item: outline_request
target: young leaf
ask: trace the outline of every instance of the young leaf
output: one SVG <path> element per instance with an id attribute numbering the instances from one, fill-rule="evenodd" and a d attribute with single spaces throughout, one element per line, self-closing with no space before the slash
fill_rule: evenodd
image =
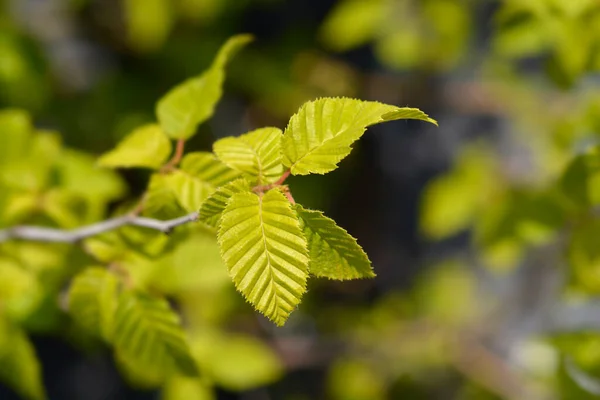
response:
<path id="1" fill-rule="evenodd" d="M 166 174 L 155 173 L 150 178 L 144 202 L 144 213 L 154 216 L 159 216 L 162 218 L 172 218 L 183 215 L 185 211 L 179 203 L 173 189 L 173 180 L 171 175 Z"/>
<path id="2" fill-rule="evenodd" d="M 46 398 L 45 391 L 43 385 L 40 365 L 33 346 L 29 339 L 23 331 L 17 327 L 5 321 L 0 322 L 0 366 L 0 380 L 25 399 L 34 400 L 42 400 Z"/>
<path id="3" fill-rule="evenodd" d="M 229 39 L 222 47 L 209 69 L 197 77 L 191 78 L 172 89 L 157 103 L 156 114 L 161 126 L 169 137 L 175 139 L 188 139 L 194 134 L 198 125 L 212 116 L 215 107 L 222 94 L 222 87 L 225 76 L 224 69 L 228 60 L 234 56 L 240 49 L 252 40 L 251 35 L 238 35 Z"/>
<path id="4" fill-rule="evenodd" d="M 307 240 L 310 260 L 309 265 L 310 273 L 318 277 L 324 277 L 337 280 L 345 280 L 363 278 L 370 278 L 375 276 L 372 270 L 371 263 L 366 254 L 356 240 L 330 218 L 324 216 L 322 212 L 304 209 L 301 205 L 295 204 L 295 209 L 299 218 L 301 228 Z"/>
<path id="5" fill-rule="evenodd" d="M 118 280 L 114 275 L 103 268 L 97 267 L 93 267 L 87 269 L 75 277 L 69 291 L 68 304 L 69 311 L 77 322 L 91 332 L 103 337 L 107 341 L 111 340 L 114 323 L 114 315 L 117 303 L 117 298 Z"/>
<path id="6" fill-rule="evenodd" d="M 158 168 L 164 164 L 171 152 L 172 146 L 169 139 L 157 124 L 148 124 L 136 129 L 119 143 L 116 148 L 101 156 L 98 161 L 99 165 L 112 168 L 121 168 L 139 167 Z"/>
<path id="7" fill-rule="evenodd" d="M 201 152 L 187 154 L 182 161 L 180 168 L 171 173 L 151 177 L 146 205 L 146 210 L 155 210 L 170 208 L 173 216 L 181 215 L 182 211 L 174 211 L 181 209 L 188 212 L 197 211 L 205 199 L 215 191 L 217 187 L 226 183 L 238 177 L 240 173 L 229 168 L 216 158 L 212 153 Z"/>
<path id="8" fill-rule="evenodd" d="M 269 183 L 276 181 L 282 174 L 284 169 L 281 160 L 281 145 L 282 131 L 277 128 L 268 127 L 255 130 L 238 137 L 227 137 L 219 140 L 213 144 L 213 150 L 219 159 L 232 168 L 247 174 L 252 178 L 257 179 L 258 184 Z"/>
<path id="9" fill-rule="evenodd" d="M 430 118 L 424 113 L 417 109 L 411 108 L 403 108 L 370 101 L 364 101 L 347 98 L 322 98 L 315 101 L 307 102 L 292 116 L 286 129 L 282 140 L 283 164 L 290 169 L 293 175 L 304 175 L 312 173 L 324 174 L 337 168 L 337 164 L 351 152 L 351 145 L 362 136 L 368 126 L 387 121 L 402 119 L 416 119 L 430 122 L 437 125 L 436 121 Z"/>
<path id="10" fill-rule="evenodd" d="M 113 340 L 116 350 L 124 356 L 135 360 L 141 365 L 145 364 L 153 368 L 159 368 L 165 371 L 170 371 L 174 368 L 184 374 L 192 376 L 197 375 L 197 367 L 192 357 L 183 331 L 180 325 L 179 317 L 171 310 L 168 304 L 164 299 L 150 296 L 146 294 L 128 291 L 122 293 L 119 299 L 115 317 L 115 326 Z"/>
<path id="11" fill-rule="evenodd" d="M 308 275 L 308 262 L 306 241 L 299 227 L 299 221 L 289 202 L 280 190 L 273 189 L 264 194 L 257 194 L 249 192 L 236 193 L 230 199 L 222 215 L 218 238 L 223 258 L 236 287 L 250 303 L 278 325 L 283 325 L 290 314 L 299 302 L 306 289 L 306 282 Z"/>
<path id="12" fill-rule="evenodd" d="M 219 188 L 210 196 L 203 203 L 200 209 L 198 220 L 212 227 L 217 228 L 222 212 L 226 207 L 230 198 L 237 193 L 246 192 L 250 192 L 250 184 L 243 178 L 231 182 Z"/>

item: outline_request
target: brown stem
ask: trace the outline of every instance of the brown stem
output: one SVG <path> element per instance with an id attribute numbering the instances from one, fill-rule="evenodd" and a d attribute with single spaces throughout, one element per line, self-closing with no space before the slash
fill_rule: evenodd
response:
<path id="1" fill-rule="evenodd" d="M 266 185 L 259 185 L 255 186 L 252 190 L 257 193 L 261 193 L 282 185 L 283 183 L 287 178 L 290 174 L 290 170 L 286 170 L 282 175 L 276 182 Z"/>
<path id="2" fill-rule="evenodd" d="M 184 153 L 185 143 L 185 139 L 179 139 L 176 143 L 175 151 L 172 158 L 161 168 L 160 172 L 162 173 L 170 171 L 174 169 L 178 165 L 182 158 Z"/>
<path id="3" fill-rule="evenodd" d="M 273 185 L 279 185 L 283 184 L 285 180 L 289 177 L 291 171 L 290 170 L 286 170 L 282 175 Z"/>

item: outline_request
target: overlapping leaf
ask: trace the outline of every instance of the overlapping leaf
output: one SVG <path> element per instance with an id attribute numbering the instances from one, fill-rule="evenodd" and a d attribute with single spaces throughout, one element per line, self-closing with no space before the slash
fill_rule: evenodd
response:
<path id="1" fill-rule="evenodd" d="M 167 302 L 163 299 L 136 292 L 123 292 L 119 300 L 115 317 L 114 344 L 118 352 L 124 356 L 135 360 L 138 365 L 147 365 L 153 369 L 160 369 L 167 373 L 176 370 L 184 374 L 193 376 L 197 374 L 197 367 L 192 357 L 183 331 L 180 325 L 179 317 L 171 310 Z"/>
<path id="2" fill-rule="evenodd" d="M 228 60 L 234 56 L 241 48 L 251 41 L 252 37 L 248 35 L 238 35 L 229 39 L 222 47 L 210 68 L 197 77 L 192 78 L 173 88 L 157 103 L 156 112 L 160 124 L 168 136 L 174 139 L 188 139 L 194 134 L 198 125 L 212 116 L 215 107 L 222 94 L 222 87 L 225 76 L 224 69 Z"/>
<path id="3" fill-rule="evenodd" d="M 292 116 L 286 129 L 282 140 L 283 164 L 290 168 L 292 175 L 304 175 L 312 173 L 324 174 L 337 168 L 337 164 L 351 152 L 351 145 L 362 136 L 368 126 L 387 121 L 402 119 L 416 119 L 438 124 L 418 109 L 397 107 L 376 102 L 364 101 L 347 98 L 322 98 L 317 100 L 305 103 L 296 114 Z"/>
<path id="4" fill-rule="evenodd" d="M 221 139 L 214 143 L 213 149 L 218 158 L 227 165 L 232 168 L 245 173 L 253 180 L 257 180 L 259 184 L 275 182 L 282 174 L 284 169 L 281 159 L 281 145 L 282 131 L 277 128 L 268 127 L 255 130 L 238 137 L 228 137 Z"/>
<path id="5" fill-rule="evenodd" d="M 372 270 L 371 263 L 366 254 L 356 240 L 330 218 L 324 216 L 322 212 L 304 209 L 301 205 L 295 204 L 295 209 L 299 218 L 304 235 L 307 239 L 310 260 L 309 265 L 311 274 L 316 276 L 339 280 L 344 280 L 362 278 L 370 278 L 375 276 Z"/>
<path id="6" fill-rule="evenodd" d="M 215 228 L 217 228 L 220 219 L 223 211 L 226 207 L 230 198 L 236 193 L 249 192 L 250 188 L 250 184 L 243 178 L 231 182 L 219 188 L 210 196 L 206 200 L 201 206 L 199 216 L 199 220 L 204 223 Z"/>
<path id="7" fill-rule="evenodd" d="M 151 178 L 146 205 L 149 212 L 161 209 L 170 209 L 169 216 L 179 215 L 184 211 L 190 212 L 198 210 L 205 199 L 209 196 L 220 186 L 238 177 L 240 173 L 231 169 L 216 159 L 212 153 L 204 152 L 195 152 L 185 156 L 179 169 L 169 174 L 155 175 Z"/>
<path id="8" fill-rule="evenodd" d="M 116 277 L 105 269 L 97 267 L 93 267 L 87 269 L 74 278 L 69 293 L 68 304 L 69 310 L 77 322 L 91 332 L 103 337 L 107 341 L 111 340 L 114 323 L 114 315 L 117 304 L 117 295 L 118 281 Z"/>
<path id="9" fill-rule="evenodd" d="M 172 149 L 171 143 L 169 139 L 157 124 L 148 124 L 136 129 L 121 141 L 116 148 L 101 156 L 98 161 L 99 165 L 106 167 L 117 168 L 143 167 L 156 168 L 162 166 L 170 154 Z"/>
<path id="10" fill-rule="evenodd" d="M 298 304 L 305 290 L 308 273 L 308 259 L 305 239 L 300 229 L 298 219 L 289 202 L 280 190 L 274 189 L 262 194 L 247 192 L 237 193 L 232 196 L 222 215 L 218 238 L 223 258 L 236 287 L 255 307 L 278 325 L 283 325 L 290 314 Z"/>

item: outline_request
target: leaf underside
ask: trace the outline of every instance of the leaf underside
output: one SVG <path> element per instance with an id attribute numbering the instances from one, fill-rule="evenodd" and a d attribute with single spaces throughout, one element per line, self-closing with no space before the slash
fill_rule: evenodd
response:
<path id="1" fill-rule="evenodd" d="M 223 258 L 236 287 L 252 305 L 278 325 L 283 325 L 293 310 L 298 305 L 305 290 L 308 273 L 308 261 L 306 241 L 300 229 L 298 220 L 289 202 L 280 190 L 274 189 L 259 195 L 251 192 L 236 193 L 230 199 L 222 215 L 218 238 Z"/>
<path id="2" fill-rule="evenodd" d="M 322 98 L 304 104 L 297 113 L 292 116 L 286 129 L 282 141 L 283 163 L 295 175 L 304 175 L 312 173 L 324 174 L 337 168 L 337 164 L 351 152 L 351 145 L 362 136 L 368 126 L 387 121 L 402 119 L 416 119 L 426 121 L 437 125 L 436 121 L 430 118 L 424 113 L 417 109 L 411 108 L 402 108 L 377 102 L 359 100 L 347 98 Z"/>
<path id="3" fill-rule="evenodd" d="M 300 220 L 302 230 L 307 240 L 310 260 L 309 265 L 310 271 L 314 276 L 338 280 L 344 280 L 366 278 L 371 278 L 375 276 L 373 272 L 371 263 L 364 251 L 354 238 L 345 230 L 337 225 L 333 220 L 325 216 L 319 211 L 305 209 L 297 203 L 294 207 Z"/>

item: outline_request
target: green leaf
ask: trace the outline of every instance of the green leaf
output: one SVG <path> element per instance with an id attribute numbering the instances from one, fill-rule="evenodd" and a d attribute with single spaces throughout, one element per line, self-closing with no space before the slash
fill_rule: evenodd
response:
<path id="1" fill-rule="evenodd" d="M 177 217 L 183 215 L 185 211 L 179 202 L 175 194 L 174 187 L 175 179 L 169 174 L 154 173 L 150 178 L 144 201 L 144 213 L 155 217 L 165 219 Z"/>
<path id="2" fill-rule="evenodd" d="M 115 326 L 113 340 L 116 350 L 125 357 L 133 359 L 140 365 L 147 365 L 153 369 L 161 369 L 167 374 L 175 369 L 185 375 L 194 376 L 198 373 L 195 362 L 191 356 L 184 332 L 181 327 L 178 315 L 173 312 L 165 300 L 142 293 L 128 291 L 122 293 L 119 299 L 115 317 Z"/>
<path id="3" fill-rule="evenodd" d="M 193 350 L 202 372 L 217 385 L 228 390 L 239 391 L 245 391 L 271 384 L 279 379 L 283 373 L 283 365 L 272 349 L 260 341 L 250 336 L 234 335 L 224 335 L 220 332 L 206 334 L 204 330 L 203 334 L 193 341 Z"/>
<path id="4" fill-rule="evenodd" d="M 213 389 L 211 385 L 206 379 L 198 378 L 190 378 L 177 376 L 167 381 L 162 390 L 161 400 L 214 400 L 216 397 Z"/>
<path id="5" fill-rule="evenodd" d="M 232 170 L 217 159 L 212 153 L 202 152 L 188 154 L 182 161 L 180 168 L 168 174 L 156 174 L 151 178 L 146 205 L 147 209 L 155 211 L 165 208 L 169 210 L 169 216 L 178 216 L 185 212 L 197 211 L 204 201 L 208 197 L 220 186 L 238 177 L 240 173 Z"/>
<path id="6" fill-rule="evenodd" d="M 363 278 L 371 278 L 375 276 L 373 272 L 371 263 L 366 254 L 356 240 L 330 218 L 324 216 L 322 212 L 304 209 L 300 204 L 294 206 L 300 221 L 300 225 L 308 244 L 310 273 L 318 277 L 324 277 L 337 280 L 345 280 Z"/>
<path id="7" fill-rule="evenodd" d="M 236 287 L 250 303 L 278 325 L 283 325 L 300 300 L 306 289 L 306 282 L 308 275 L 307 243 L 300 229 L 298 219 L 289 202 L 279 189 L 273 189 L 264 194 L 258 194 L 247 192 L 237 193 L 232 196 L 222 215 L 218 238 L 223 258 Z"/>
<path id="8" fill-rule="evenodd" d="M 215 188 L 219 187 L 239 177 L 240 173 L 232 169 L 224 164 L 215 157 L 215 155 L 209 152 L 194 152 L 186 155 L 183 159 L 180 166 L 181 170 L 193 177 L 199 180 L 206 182 Z"/>
<path id="9" fill-rule="evenodd" d="M 101 156 L 98 161 L 100 166 L 112 168 L 122 168 L 139 167 L 158 168 L 163 165 L 169 156 L 172 150 L 172 146 L 169 139 L 157 124 L 148 124 L 136 129 L 121 141 L 116 148 Z"/>
<path id="10" fill-rule="evenodd" d="M 277 128 L 268 127 L 255 130 L 238 137 L 227 137 L 219 140 L 213 144 L 213 150 L 219 159 L 232 168 L 247 174 L 252 178 L 257 179 L 258 184 L 271 183 L 275 181 L 282 175 L 284 168 L 281 159 L 281 145 L 282 131 Z"/>
<path id="11" fill-rule="evenodd" d="M 200 209 L 199 220 L 209 226 L 217 228 L 223 211 L 226 207 L 230 198 L 237 193 L 246 192 L 250 192 L 250 185 L 243 177 L 227 184 L 219 188 L 210 196 L 206 200 L 202 205 Z"/>
<path id="12" fill-rule="evenodd" d="M 0 142 L 3 144 L 0 147 L 0 165 L 12 163 L 19 160 L 25 156 L 27 152 L 28 144 L 31 139 L 31 135 L 33 131 L 33 127 L 30 116 L 26 111 L 17 109 L 0 110 Z"/>
<path id="13" fill-rule="evenodd" d="M 187 139 L 194 135 L 197 126 L 212 116 L 216 105 L 222 95 L 222 87 L 225 77 L 224 70 L 227 62 L 243 47 L 253 39 L 251 35 L 236 35 L 229 39 L 221 48 L 210 68 L 197 77 L 189 79 L 172 89 L 157 103 L 156 114 L 161 126 L 169 137 L 175 139 Z"/>
<path id="14" fill-rule="evenodd" d="M 324 174 L 337 168 L 337 164 L 351 152 L 351 144 L 360 138 L 368 126 L 387 121 L 402 119 L 416 119 L 438 124 L 418 109 L 397 107 L 376 102 L 363 101 L 347 98 L 322 98 L 315 101 L 307 102 L 292 116 L 284 133 L 282 144 L 283 158 L 283 164 L 290 168 L 292 175 L 304 175 L 312 173 Z"/>
<path id="15" fill-rule="evenodd" d="M 25 399 L 36 400 L 42 400 L 46 398 L 42 380 L 41 368 L 35 352 L 35 350 L 29 339 L 21 329 L 5 321 L 0 321 L 0 366 L 0 380 Z"/>
<path id="16" fill-rule="evenodd" d="M 105 269 L 98 267 L 93 267 L 85 270 L 74 278 L 69 291 L 68 304 L 69 311 L 77 322 L 91 332 L 96 334 L 108 341 L 111 341 L 114 324 L 114 315 L 117 304 L 117 299 L 118 281 L 116 277 Z"/>

